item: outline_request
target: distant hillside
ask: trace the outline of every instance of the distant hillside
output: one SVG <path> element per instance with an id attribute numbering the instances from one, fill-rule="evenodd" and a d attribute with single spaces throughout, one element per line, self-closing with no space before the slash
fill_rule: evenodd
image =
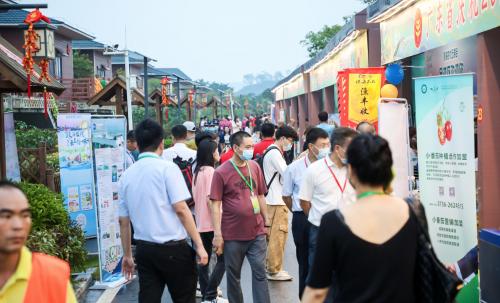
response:
<path id="1" fill-rule="evenodd" d="M 245 86 L 236 92 L 236 95 L 244 95 L 251 94 L 258 95 L 265 91 L 265 90 L 270 88 L 274 86 L 277 82 L 278 81 L 272 80 L 267 80 L 254 84 Z"/>

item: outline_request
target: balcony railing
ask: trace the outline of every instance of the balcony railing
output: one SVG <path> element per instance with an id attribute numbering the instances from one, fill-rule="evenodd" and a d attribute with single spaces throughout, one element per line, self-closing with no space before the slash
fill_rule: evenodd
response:
<path id="1" fill-rule="evenodd" d="M 60 100 L 74 101 L 87 101 L 95 95 L 96 91 L 95 78 L 88 78 L 66 79 L 64 78 L 59 81 L 65 86 L 66 89 L 59 97 Z"/>

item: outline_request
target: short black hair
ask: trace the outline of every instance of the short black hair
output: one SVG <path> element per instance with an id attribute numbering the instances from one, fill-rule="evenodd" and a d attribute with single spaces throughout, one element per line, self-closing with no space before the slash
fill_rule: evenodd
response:
<path id="1" fill-rule="evenodd" d="M 201 141 L 205 140 L 206 139 L 216 140 L 217 136 L 217 135 L 212 132 L 207 131 L 203 131 L 198 133 L 195 135 L 195 143 L 197 147 L 200 145 Z"/>
<path id="2" fill-rule="evenodd" d="M 318 139 L 322 138 L 327 139 L 329 139 L 328 133 L 324 130 L 320 128 L 314 127 L 307 132 L 306 137 L 306 141 L 305 139 L 306 146 L 309 144 L 314 144 L 316 143 Z"/>
<path id="3" fill-rule="evenodd" d="M 261 129 L 260 129 L 262 137 L 265 138 L 269 138 L 274 136 L 275 132 L 275 125 L 271 123 L 265 123 L 261 125 Z"/>
<path id="4" fill-rule="evenodd" d="M 160 124 L 153 120 L 148 118 L 140 122 L 135 129 L 135 133 L 138 146 L 140 152 L 154 152 L 158 147 L 161 143 L 164 137 L 164 133 L 163 129 Z"/>
<path id="5" fill-rule="evenodd" d="M 134 130 L 130 130 L 129 132 L 128 130 L 127 136 L 127 140 L 130 141 L 136 141 L 135 134 Z"/>
<path id="6" fill-rule="evenodd" d="M 334 129 L 331 135 L 330 141 L 331 143 L 331 151 L 333 151 L 336 145 L 343 146 L 348 139 L 356 137 L 358 134 L 356 131 L 350 128 L 344 127 L 339 127 Z"/>
<path id="7" fill-rule="evenodd" d="M 353 139 L 347 150 L 347 160 L 351 167 L 353 172 L 361 183 L 373 186 L 383 186 L 384 188 L 388 188 L 393 178 L 392 168 L 393 164 L 392 153 L 388 142 L 380 136 L 368 134 L 362 134 Z"/>
<path id="8" fill-rule="evenodd" d="M 328 120 L 329 115 L 328 114 L 326 111 L 323 111 L 318 114 L 318 118 L 320 122 L 327 122 Z"/>
<path id="9" fill-rule="evenodd" d="M 275 135 L 276 139 L 278 140 L 282 137 L 288 138 L 292 138 L 295 141 L 299 140 L 298 139 L 298 135 L 296 131 L 291 127 L 287 126 L 282 126 L 277 129 Z"/>
<path id="10" fill-rule="evenodd" d="M 171 131 L 173 138 L 177 140 L 181 140 L 186 139 L 187 135 L 187 129 L 184 125 L 180 124 L 178 125 L 174 125 L 176 126 L 172 127 Z"/>
<path id="11" fill-rule="evenodd" d="M 7 180 L 0 180 L 0 189 L 16 189 L 20 191 L 24 194 L 23 190 L 21 189 L 19 185 L 11 181 Z"/>
<path id="12" fill-rule="evenodd" d="M 238 131 L 230 136 L 230 144 L 232 148 L 235 145 L 239 146 L 243 142 L 244 138 L 251 137 L 251 135 L 244 131 Z"/>

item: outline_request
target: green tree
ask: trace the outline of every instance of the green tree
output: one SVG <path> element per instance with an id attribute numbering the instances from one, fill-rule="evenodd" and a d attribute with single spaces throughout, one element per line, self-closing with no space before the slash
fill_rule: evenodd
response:
<path id="1" fill-rule="evenodd" d="M 74 51 L 73 54 L 73 62 L 74 78 L 81 78 L 92 77 L 94 72 L 93 65 L 92 61 L 90 59 L 87 54 L 80 53 L 79 51 Z"/>
<path id="2" fill-rule="evenodd" d="M 331 26 L 325 25 L 320 31 L 316 32 L 311 31 L 306 34 L 305 39 L 300 42 L 302 45 L 306 46 L 308 51 L 311 58 L 315 57 L 319 52 L 325 48 L 331 38 L 338 32 L 339 32 L 342 27 L 339 25 L 335 25 Z"/>

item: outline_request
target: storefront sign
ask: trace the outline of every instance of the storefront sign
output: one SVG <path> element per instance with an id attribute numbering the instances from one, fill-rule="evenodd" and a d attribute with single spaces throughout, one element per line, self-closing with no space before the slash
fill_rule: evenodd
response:
<path id="1" fill-rule="evenodd" d="M 21 180 L 16 140 L 14 123 L 13 112 L 4 113 L 4 119 L 5 141 L 6 170 L 6 179 L 16 182 L 20 182 Z"/>
<path id="2" fill-rule="evenodd" d="M 362 31 L 357 37 L 329 59 L 310 72 L 310 79 L 311 91 L 316 91 L 335 84 L 337 80 L 337 75 L 338 71 L 348 68 L 364 67 L 368 67 L 368 48 L 367 35 L 366 31 Z"/>
<path id="3" fill-rule="evenodd" d="M 385 79 L 384 74 L 384 68 L 359 68 L 355 69 L 347 69 L 340 72 L 338 76 L 339 98 L 339 108 L 341 119 L 341 125 L 354 128 L 361 122 L 368 122 L 377 126 L 378 114 L 378 101 L 380 97 L 380 92 L 381 86 Z"/>
<path id="4" fill-rule="evenodd" d="M 119 215 L 119 205 L 118 182 L 125 168 L 126 121 L 124 117 L 120 116 L 93 116 L 91 121 L 92 125 L 92 142 L 94 151 L 96 192 L 99 218 L 99 245 L 101 282 L 106 283 L 115 281 L 122 278 L 120 264 L 122 256 L 122 249 L 120 236 Z"/>
<path id="5" fill-rule="evenodd" d="M 476 184 L 475 176 L 474 135 L 473 81 L 472 73 L 461 75 L 415 78 L 415 96 L 418 143 L 418 159 L 421 195 L 421 199 L 425 207 L 431 239 L 440 260 L 447 265 L 460 259 L 473 247 L 477 244 Z"/>
<path id="6" fill-rule="evenodd" d="M 84 232 L 86 237 L 95 237 L 97 233 L 95 204 L 94 183 L 93 165 L 90 122 L 91 118 L 91 114 L 59 114 L 57 119 L 58 141 L 59 156 L 61 183 L 61 192 L 64 197 L 64 202 L 71 218 L 79 224 Z"/>
<path id="7" fill-rule="evenodd" d="M 453 41 L 460 40 L 494 28 L 500 26 L 500 0 L 421 0 L 390 18 L 380 23 L 382 64 L 385 64 L 421 53 L 428 50 L 445 45 Z M 453 50 L 447 55 L 454 56 Z M 450 73 L 446 71 L 442 74 Z M 451 69 L 456 67 L 448 67 Z"/>

